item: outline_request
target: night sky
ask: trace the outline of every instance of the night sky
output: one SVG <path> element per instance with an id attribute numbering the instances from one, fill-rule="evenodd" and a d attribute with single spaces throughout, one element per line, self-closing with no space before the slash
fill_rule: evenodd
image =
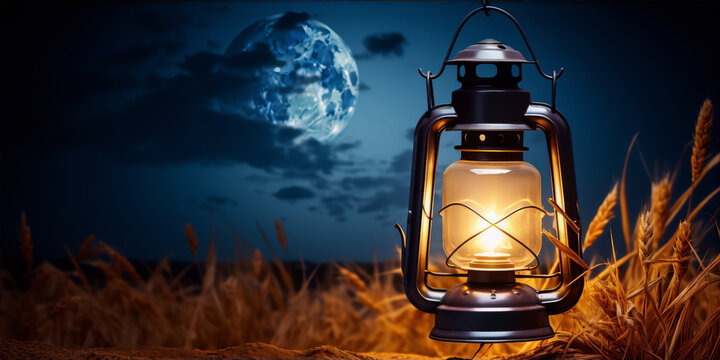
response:
<path id="1" fill-rule="evenodd" d="M 274 238 L 274 221 L 280 218 L 288 238 L 287 252 L 272 242 L 282 259 L 370 261 L 395 257 L 399 238 L 392 224 L 406 224 L 413 128 L 426 108 L 425 87 L 416 67 L 437 72 L 455 29 L 465 14 L 479 5 L 472 2 L 212 2 L 2 4 L 0 11 L 1 137 L 1 258 L 20 257 L 17 241 L 21 210 L 26 212 L 38 259 L 65 256 L 61 242 L 75 250 L 89 233 L 131 258 L 152 261 L 168 256 L 181 261 L 192 260 L 183 231 L 187 221 L 198 231 L 204 251 L 213 232 L 222 260 L 232 260 L 237 239 L 270 254 L 260 232 Z M 545 71 L 566 67 L 558 86 L 557 105 L 572 127 L 582 223 L 587 226 L 601 201 L 620 177 L 625 154 L 632 137 L 639 132 L 638 146 L 630 159 L 628 187 L 630 210 L 634 217 L 650 193 L 650 180 L 680 166 L 675 190 L 684 190 L 689 183 L 690 142 L 699 108 L 706 97 L 720 105 L 720 68 L 718 64 L 720 5 L 713 3 L 532 2 L 501 3 L 521 22 Z M 240 116 L 214 111 L 209 104 L 226 89 L 243 89 L 243 80 L 208 68 L 208 61 L 219 61 L 236 34 L 257 20 L 287 12 L 303 13 L 331 27 L 348 45 L 358 62 L 360 90 L 355 114 L 343 132 L 330 142 L 293 141 L 300 133 Z M 510 21 L 494 14 L 472 18 L 457 42 L 456 51 L 485 38 L 497 39 L 530 56 Z M 524 157 L 549 178 L 544 139 L 540 133 L 526 134 L 526 145 L 532 150 Z M 522 83 L 535 101 L 549 102 L 550 85 L 526 64 Z M 451 91 L 459 87 L 451 67 L 435 84 L 436 103 L 449 103 Z M 441 169 L 460 157 L 451 147 L 459 142 L 458 133 L 444 134 L 440 158 Z M 718 185 L 718 170 L 708 176 L 698 192 L 704 194 Z M 592 250 L 605 257 L 609 255 L 609 236 L 603 236 Z M 616 239 L 621 239 L 621 225 L 618 217 L 610 225 Z M 717 117 L 711 153 L 719 151 Z M 703 240 L 708 247 L 720 248 L 716 235 Z M 716 200 L 705 209 L 711 213 L 719 206 Z M 707 224 L 708 214 L 698 217 Z"/>

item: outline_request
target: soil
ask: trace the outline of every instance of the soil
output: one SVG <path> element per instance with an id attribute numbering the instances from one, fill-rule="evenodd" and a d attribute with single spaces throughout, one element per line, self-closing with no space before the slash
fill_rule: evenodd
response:
<path id="1" fill-rule="evenodd" d="M 111 359 L 115 360 L 164 359 L 432 359 L 421 355 L 389 353 L 364 353 L 342 350 L 332 346 L 326 345 L 315 347 L 305 350 L 291 350 L 264 343 L 249 343 L 239 346 L 230 347 L 218 350 L 197 350 L 174 348 L 152 347 L 145 347 L 138 349 L 104 348 L 78 349 L 71 349 L 35 341 L 25 341 L 9 340 L 0 346 L 0 359 L 37 359 L 60 360 L 88 360 Z"/>

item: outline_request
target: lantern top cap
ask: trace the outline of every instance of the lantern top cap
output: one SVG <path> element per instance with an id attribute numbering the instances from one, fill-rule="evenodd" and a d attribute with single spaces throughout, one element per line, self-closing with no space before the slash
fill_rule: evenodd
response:
<path id="1" fill-rule="evenodd" d="M 457 53 L 455 57 L 447 62 L 447 64 L 474 63 L 532 63 L 526 60 L 520 52 L 494 39 L 485 39 L 467 47 Z"/>

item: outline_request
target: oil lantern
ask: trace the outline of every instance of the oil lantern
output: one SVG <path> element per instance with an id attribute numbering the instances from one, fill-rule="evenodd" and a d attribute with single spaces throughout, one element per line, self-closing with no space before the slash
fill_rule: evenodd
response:
<path id="1" fill-rule="evenodd" d="M 567 311 L 578 301 L 583 287 L 582 268 L 568 257 L 567 250 L 580 254 L 579 217 L 570 130 L 565 119 L 555 108 L 555 84 L 563 69 L 548 75 L 543 72 L 519 23 L 505 10 L 485 4 L 468 14 L 457 29 L 438 75 L 418 69 L 426 81 L 428 109 L 419 120 L 415 130 L 407 234 L 402 233 L 402 266 L 405 291 L 410 302 L 420 310 L 435 314 L 435 325 L 429 336 L 435 340 L 485 343 L 541 340 L 554 335 L 547 316 Z M 526 272 L 538 267 L 543 233 L 542 217 L 551 214 L 544 210 L 541 201 L 541 176 L 536 168 L 523 160 L 523 153 L 528 150 L 523 143 L 524 131 L 542 130 L 547 141 L 553 197 L 547 201 L 554 207 L 556 240 L 566 247 L 565 252 L 557 251 L 560 266 L 551 275 Z M 512 20 L 519 30 L 532 57 L 530 62 L 518 51 L 496 40 L 486 39 L 469 46 L 448 60 L 460 31 L 469 18 L 480 12 L 497 12 Z M 428 266 L 433 216 L 439 138 L 444 131 L 461 131 L 461 143 L 455 147 L 461 158 L 443 171 L 442 204 L 438 210 L 442 223 L 442 247 L 445 253 L 445 264 L 456 271 L 431 271 Z M 532 102 L 528 91 L 519 88 L 523 64 L 534 64 L 541 76 L 552 81 L 552 100 L 550 105 Z M 457 65 L 457 79 L 462 86 L 453 92 L 451 104 L 435 106 L 431 81 L 441 75 L 446 65 Z M 460 277 L 467 280 L 450 289 L 433 287 L 428 279 L 444 276 Z M 516 280 L 520 278 L 555 278 L 553 288 L 537 289 Z"/>

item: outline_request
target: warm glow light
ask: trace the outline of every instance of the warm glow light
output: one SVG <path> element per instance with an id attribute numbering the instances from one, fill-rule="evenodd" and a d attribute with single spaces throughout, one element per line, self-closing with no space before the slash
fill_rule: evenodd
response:
<path id="1" fill-rule="evenodd" d="M 493 211 L 491 211 L 484 215 L 488 221 L 482 220 L 479 221 L 479 231 L 485 229 L 485 231 L 481 233 L 473 243 L 484 253 L 495 253 L 497 249 L 500 253 L 504 249 L 510 249 L 510 244 L 503 238 L 507 238 L 498 228 L 491 225 L 499 219 Z"/>
<path id="2" fill-rule="evenodd" d="M 528 250 L 505 233 L 511 234 L 535 252 L 539 253 L 541 242 L 541 225 L 542 213 L 534 209 L 524 209 L 501 221 L 499 221 L 515 210 L 528 205 L 540 206 L 541 192 L 539 172 L 531 165 L 522 161 L 475 161 L 461 160 L 449 165 L 443 176 L 443 206 L 455 203 L 465 206 L 453 205 L 443 211 L 443 248 L 448 256 L 468 238 L 472 238 L 451 256 L 451 263 L 465 269 L 487 269 L 510 268 L 519 269 L 530 263 L 535 258 Z M 464 206 L 471 208 L 481 214 L 485 219 L 479 216 Z"/>

